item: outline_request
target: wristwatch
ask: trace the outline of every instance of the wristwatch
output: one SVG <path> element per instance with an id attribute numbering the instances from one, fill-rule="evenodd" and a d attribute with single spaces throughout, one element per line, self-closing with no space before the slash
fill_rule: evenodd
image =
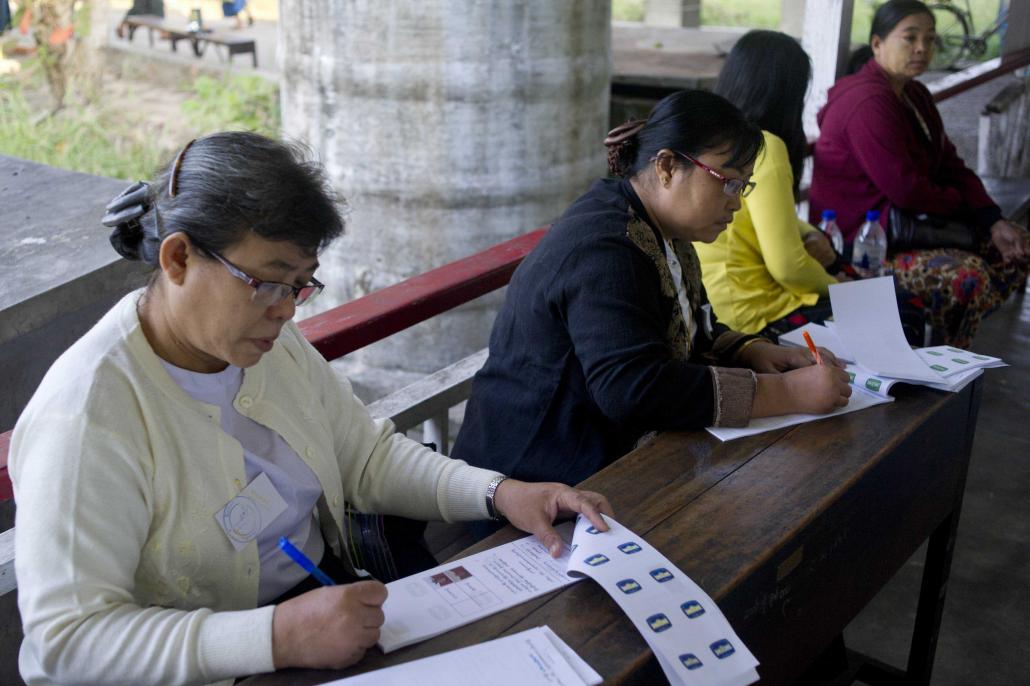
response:
<path id="1" fill-rule="evenodd" d="M 485 496 L 487 512 L 490 518 L 495 521 L 503 521 L 505 518 L 498 511 L 495 504 L 495 496 L 497 489 L 502 482 L 509 477 L 502 475 L 497 475 L 491 479 L 487 487 Z"/>

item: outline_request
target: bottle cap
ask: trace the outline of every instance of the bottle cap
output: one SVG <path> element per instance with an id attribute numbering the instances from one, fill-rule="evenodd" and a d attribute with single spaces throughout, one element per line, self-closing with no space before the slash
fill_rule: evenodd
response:
<path id="1" fill-rule="evenodd" d="M 875 222 L 879 221 L 880 216 L 880 212 L 877 210 L 869 210 L 866 214 L 866 221 Z"/>
<path id="2" fill-rule="evenodd" d="M 822 211 L 822 218 L 825 220 L 834 220 L 837 215 L 836 211 L 831 209 L 826 209 Z"/>

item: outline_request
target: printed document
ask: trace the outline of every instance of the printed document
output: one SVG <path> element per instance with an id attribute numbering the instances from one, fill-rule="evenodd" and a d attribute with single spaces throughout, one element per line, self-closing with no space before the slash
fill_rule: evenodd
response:
<path id="1" fill-rule="evenodd" d="M 591 577 L 613 598 L 648 643 L 672 686 L 693 685 L 745 686 L 758 680 L 757 661 L 734 631 L 715 603 L 698 585 L 641 537 L 605 515 L 610 530 L 602 533 L 581 515 L 577 520 L 573 549 L 569 562 L 569 573 Z"/>
<path id="2" fill-rule="evenodd" d="M 421 686 L 480 686 L 485 683 L 494 686 L 594 686 L 602 683 L 602 678 L 546 625 L 468 647 L 348 678 L 331 682 L 324 686 L 408 686 L 415 683 Z"/>
<path id="3" fill-rule="evenodd" d="M 574 524 L 569 522 L 556 527 L 564 542 L 564 551 L 560 558 L 554 559 L 535 537 L 530 536 L 387 584 L 388 596 L 383 608 L 386 619 L 378 644 L 385 653 L 419 642 L 576 582 L 566 572 Z"/>
<path id="4" fill-rule="evenodd" d="M 583 516 L 558 528 L 567 546 L 561 559 L 552 559 L 542 545 L 532 536 L 388 584 L 389 595 L 383 610 L 386 616 L 379 644 L 385 653 L 433 636 L 590 576 L 613 598 L 648 643 L 672 685 L 745 686 L 757 680 L 757 661 L 733 630 L 713 600 L 686 575 L 638 535 L 606 516 L 610 531 L 601 533 Z"/>

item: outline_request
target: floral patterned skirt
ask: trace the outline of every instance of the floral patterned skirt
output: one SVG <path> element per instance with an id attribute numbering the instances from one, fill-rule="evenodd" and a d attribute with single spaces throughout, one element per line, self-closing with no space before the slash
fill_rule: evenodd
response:
<path id="1" fill-rule="evenodd" d="M 919 296 L 927 306 L 927 316 L 941 342 L 968 350 L 984 316 L 998 308 L 1014 291 L 1025 283 L 1028 267 L 1027 262 L 1004 264 L 1000 254 L 994 245 L 985 240 L 979 254 L 953 249 L 934 249 L 898 252 L 892 256 L 892 265 L 896 281 L 900 287 Z"/>

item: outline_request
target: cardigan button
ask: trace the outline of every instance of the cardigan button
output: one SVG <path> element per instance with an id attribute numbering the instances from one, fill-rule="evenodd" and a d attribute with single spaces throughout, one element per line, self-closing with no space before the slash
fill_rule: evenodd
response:
<path id="1" fill-rule="evenodd" d="M 309 446 L 308 446 L 305 451 L 305 455 L 309 458 L 314 458 L 315 454 L 315 452 L 313 448 Z"/>
<path id="2" fill-rule="evenodd" d="M 253 404 L 253 399 L 249 396 L 242 396 L 239 400 L 239 404 L 241 408 L 245 409 L 249 409 Z"/>

